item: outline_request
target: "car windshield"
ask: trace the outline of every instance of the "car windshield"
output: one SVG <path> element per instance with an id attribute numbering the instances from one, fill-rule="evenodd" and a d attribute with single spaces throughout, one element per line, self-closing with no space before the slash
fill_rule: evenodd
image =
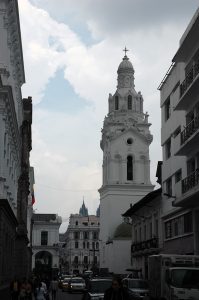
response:
<path id="1" fill-rule="evenodd" d="M 85 282 L 81 279 L 71 279 L 71 281 L 69 282 L 74 283 L 83 283 Z"/>
<path id="2" fill-rule="evenodd" d="M 91 293 L 104 293 L 105 291 L 106 290 L 111 287 L 111 285 L 112 281 L 110 280 L 100 280 L 98 281 L 91 281 L 90 283 L 90 287 L 89 289 Z"/>
<path id="3" fill-rule="evenodd" d="M 129 288 L 144 289 L 148 289 L 148 285 L 147 281 L 141 280 L 130 280 L 129 283 Z"/>
<path id="4" fill-rule="evenodd" d="M 66 281 L 66 283 L 70 281 L 72 279 L 70 278 L 64 278 L 63 283 L 65 283 Z"/>
<path id="5" fill-rule="evenodd" d="M 176 287 L 179 288 L 192 288 L 199 289 L 199 270 L 189 269 L 176 269 L 171 271 L 171 284 Z"/>

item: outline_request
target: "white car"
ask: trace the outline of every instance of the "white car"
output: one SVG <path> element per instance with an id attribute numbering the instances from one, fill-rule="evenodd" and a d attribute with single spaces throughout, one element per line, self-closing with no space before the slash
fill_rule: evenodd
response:
<path id="1" fill-rule="evenodd" d="M 73 279 L 72 277 L 68 283 L 68 291 L 69 293 L 78 292 L 84 292 L 86 290 L 86 286 L 85 281 L 83 278 L 79 277 L 73 277 Z"/>

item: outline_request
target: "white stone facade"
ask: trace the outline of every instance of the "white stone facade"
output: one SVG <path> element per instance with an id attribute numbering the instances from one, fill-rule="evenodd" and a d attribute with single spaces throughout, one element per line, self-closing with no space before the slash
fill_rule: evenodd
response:
<path id="1" fill-rule="evenodd" d="M 100 268 L 112 270 L 114 263 L 112 265 L 110 254 L 108 241 L 113 239 L 115 230 L 122 221 L 121 215 L 128 209 L 131 203 L 135 203 L 153 189 L 150 180 L 150 171 L 149 146 L 152 141 L 152 136 L 149 129 L 151 124 L 148 121 L 148 114 L 143 112 L 143 98 L 140 92 L 137 93 L 134 88 L 134 70 L 132 65 L 127 56 L 125 55 L 118 69 L 118 82 L 117 89 L 114 95 L 109 94 L 109 114 L 105 117 L 102 132 L 101 148 L 103 152 L 103 181 L 102 186 L 99 190 L 100 196 L 100 238 L 101 242 L 100 261 Z M 126 256 L 131 254 L 126 247 Z M 118 258 L 120 257 L 118 252 L 115 248 L 116 253 Z M 124 267 L 119 270 L 123 271 Z"/>
<path id="2" fill-rule="evenodd" d="M 37 260 L 44 264 L 44 260 L 43 262 L 42 259 L 39 255 L 40 253 L 44 253 L 50 254 L 51 259 L 50 268 L 53 269 L 59 269 L 59 229 L 62 222 L 61 217 L 55 214 L 34 214 L 33 217 L 32 241 L 32 249 L 33 253 L 32 258 L 32 269 L 34 270 L 37 266 Z"/>
<path id="3" fill-rule="evenodd" d="M 16 0 L 10 1 L 2 0 L 0 3 L 0 80 L 0 86 L 2 85 L 0 96 L 0 177 L 0 198 L 4 199 L 8 199 L 13 212 L 17 215 L 17 190 L 18 180 L 21 171 L 20 167 L 21 161 L 21 145 L 20 126 L 22 125 L 23 111 L 22 104 L 21 87 L 25 80 L 22 49 L 21 42 L 20 29 L 18 13 L 18 5 Z"/>
<path id="4" fill-rule="evenodd" d="M 163 149 L 163 167 L 162 171 L 163 191 L 163 198 L 162 202 L 163 212 L 163 223 L 164 251 L 167 253 L 190 254 L 199 254 L 198 233 L 198 203 L 197 199 L 199 194 L 199 175 L 198 171 L 199 165 L 199 91 L 199 42 L 198 38 L 199 20 L 199 8 L 186 30 L 181 39 L 179 48 L 173 59 L 173 65 L 168 74 L 160 85 L 161 97 L 162 123 L 162 136 L 161 140 Z"/>
<path id="5" fill-rule="evenodd" d="M 93 215 L 83 216 L 79 214 L 71 214 L 69 224 L 67 230 L 65 234 L 65 238 L 66 244 L 64 256 L 65 258 L 65 264 L 64 262 L 66 272 L 72 274 L 76 273 L 82 274 L 86 270 L 96 269 L 95 270 L 99 269 L 99 231 L 100 221 L 99 217 Z"/>

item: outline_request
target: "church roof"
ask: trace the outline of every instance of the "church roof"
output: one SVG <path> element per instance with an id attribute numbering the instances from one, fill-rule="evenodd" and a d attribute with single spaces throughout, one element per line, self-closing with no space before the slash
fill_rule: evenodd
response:
<path id="1" fill-rule="evenodd" d="M 132 64 L 128 57 L 125 55 L 122 62 L 120 64 L 118 68 L 118 73 L 120 72 L 127 71 L 134 72 L 134 69 Z"/>
<path id="2" fill-rule="evenodd" d="M 160 189 L 157 189 L 149 193 L 145 196 L 139 201 L 132 206 L 123 214 L 121 215 L 124 217 L 130 217 L 141 208 L 158 197 L 160 197 L 162 193 L 162 188 L 158 188 Z"/>
<path id="3" fill-rule="evenodd" d="M 123 222 L 124 223 L 122 223 L 119 225 L 117 227 L 114 234 L 114 238 L 131 238 L 132 234 L 132 226 L 129 224 L 127 224 Z"/>

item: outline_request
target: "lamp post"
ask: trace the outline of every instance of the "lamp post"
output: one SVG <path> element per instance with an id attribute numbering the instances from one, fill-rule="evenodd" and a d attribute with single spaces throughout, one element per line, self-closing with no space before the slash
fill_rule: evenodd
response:
<path id="1" fill-rule="evenodd" d="M 88 250 L 91 252 L 93 252 L 93 259 L 92 268 L 93 274 L 96 268 L 95 267 L 95 256 L 96 252 L 100 252 L 98 251 L 100 250 L 95 248 L 95 244 L 93 244 L 93 249 Z"/>

